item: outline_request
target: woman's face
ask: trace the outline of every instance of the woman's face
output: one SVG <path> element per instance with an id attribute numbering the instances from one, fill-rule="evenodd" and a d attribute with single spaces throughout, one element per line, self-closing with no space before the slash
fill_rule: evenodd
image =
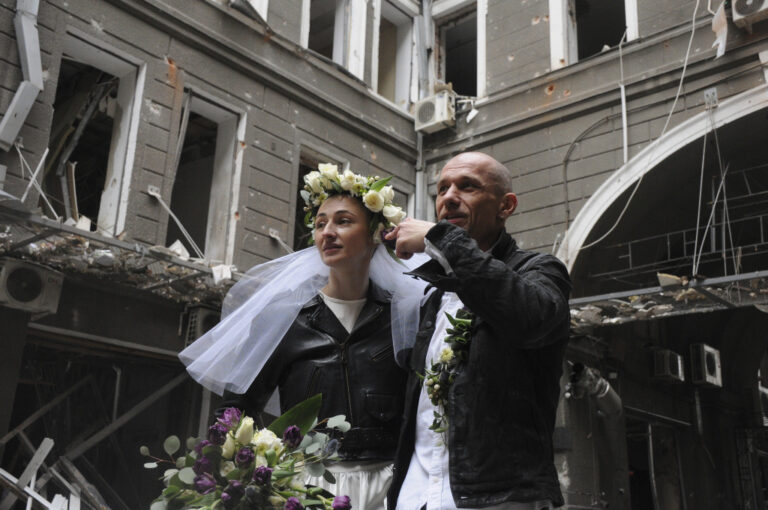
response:
<path id="1" fill-rule="evenodd" d="M 314 241 L 320 253 L 322 261 L 330 267 L 343 267 L 350 264 L 368 263 L 373 251 L 373 243 L 369 228 L 369 215 L 360 200 L 344 195 L 337 195 L 326 199 L 319 209 L 315 222 Z"/>

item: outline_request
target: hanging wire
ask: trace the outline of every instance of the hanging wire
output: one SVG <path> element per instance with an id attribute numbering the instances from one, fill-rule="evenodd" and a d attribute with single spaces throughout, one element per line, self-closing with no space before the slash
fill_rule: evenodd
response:
<path id="1" fill-rule="evenodd" d="M 665 133 L 668 127 L 681 93 L 689 59 L 696 28 L 696 15 L 701 0 L 697 0 L 695 5 L 691 22 L 691 36 L 690 36 L 677 91 L 671 108 L 661 133 L 658 138 L 660 139 Z M 601 242 L 613 232 L 622 219 L 634 197 L 642 182 L 646 173 L 642 173 L 635 185 L 633 190 L 618 217 L 610 229 L 596 240 L 588 244 L 580 246 L 579 250 L 583 250 L 591 247 Z M 652 154 L 649 153 L 646 158 L 646 165 Z"/>
<path id="2" fill-rule="evenodd" d="M 703 140 L 702 151 L 699 194 L 698 201 L 697 212 L 696 227 L 695 242 L 694 244 L 692 273 L 693 275 L 697 274 L 696 255 L 698 249 L 699 233 L 701 210 L 703 194 L 703 186 L 705 167 L 706 155 L 707 131 L 705 131 Z M 702 238 L 702 244 L 704 242 Z"/>

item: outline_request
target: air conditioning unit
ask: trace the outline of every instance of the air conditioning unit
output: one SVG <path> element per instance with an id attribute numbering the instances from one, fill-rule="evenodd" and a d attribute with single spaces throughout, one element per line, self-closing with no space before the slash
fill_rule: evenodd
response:
<path id="1" fill-rule="evenodd" d="M 202 305 L 189 306 L 186 311 L 187 317 L 187 326 L 185 338 L 185 347 L 189 345 L 218 324 L 220 320 L 220 311 L 214 308 Z"/>
<path id="2" fill-rule="evenodd" d="M 692 344 L 690 347 L 691 361 L 691 382 L 698 385 L 718 387 L 722 387 L 722 381 L 720 355 L 718 350 L 705 344 Z"/>
<path id="3" fill-rule="evenodd" d="M 683 382 L 685 379 L 683 365 L 683 357 L 673 351 L 666 349 L 658 349 L 653 352 L 653 379 L 671 382 Z"/>
<path id="4" fill-rule="evenodd" d="M 63 284 L 64 276 L 60 273 L 44 266 L 26 261 L 10 258 L 0 258 L 0 306 L 4 306 L 33 313 L 56 313 Z"/>
<path id="5" fill-rule="evenodd" d="M 752 33 L 752 24 L 756 23 L 764 19 L 768 18 L 768 0 L 734 0 L 732 3 L 732 8 L 733 22 L 742 28 L 746 28 L 748 32 Z"/>
<path id="6" fill-rule="evenodd" d="M 445 90 L 418 102 L 415 107 L 415 129 L 420 132 L 426 133 L 430 133 L 455 125 L 455 95 L 450 91 Z"/>

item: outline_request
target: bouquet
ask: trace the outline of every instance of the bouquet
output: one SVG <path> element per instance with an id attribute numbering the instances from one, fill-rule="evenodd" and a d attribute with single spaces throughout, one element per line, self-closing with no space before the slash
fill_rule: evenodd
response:
<path id="1" fill-rule="evenodd" d="M 321 403 L 321 395 L 316 395 L 289 410 L 266 428 L 260 430 L 254 429 L 254 420 L 235 408 L 227 408 L 210 428 L 206 439 L 189 438 L 186 443 L 188 452 L 174 459 L 181 446 L 179 438 L 172 435 L 164 441 L 163 448 L 168 458 L 153 457 L 145 445 L 140 448 L 141 454 L 153 460 L 144 464 L 144 468 L 155 469 L 164 464 L 169 465 L 161 477 L 166 487 L 151 506 L 151 510 L 182 509 L 227 510 L 274 509 L 297 510 L 304 508 L 315 508 L 325 510 L 349 510 L 351 506 L 348 496 L 334 496 L 321 488 L 306 485 L 307 476 L 323 477 L 330 483 L 336 482 L 333 476 L 326 468 L 326 464 L 338 460 L 339 441 L 320 431 L 320 427 L 346 432 L 351 427 L 343 415 L 316 422 Z"/>

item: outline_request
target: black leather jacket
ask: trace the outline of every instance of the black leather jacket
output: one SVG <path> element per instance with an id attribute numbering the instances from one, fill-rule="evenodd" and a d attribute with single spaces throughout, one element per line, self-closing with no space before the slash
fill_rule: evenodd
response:
<path id="1" fill-rule="evenodd" d="M 456 292 L 466 307 L 477 315 L 471 335 L 469 358 L 450 389 L 448 442 L 450 487 L 457 507 L 477 508 L 508 502 L 523 502 L 549 499 L 556 507 L 563 504 L 553 457 L 552 436 L 559 395 L 563 356 L 568 337 L 570 280 L 563 264 L 553 256 L 520 250 L 505 231 L 490 253 L 482 252 L 464 230 L 441 221 L 427 233 L 427 239 L 444 254 L 454 273 L 448 275 L 436 261 L 430 261 L 412 272 L 438 288 L 423 307 L 421 324 L 410 360 L 411 373 L 406 389 L 405 416 L 395 463 L 394 479 L 388 497 L 388 508 L 394 508 L 414 450 L 416 413 L 421 384 L 418 374 L 423 374 L 427 349 L 435 327 L 435 319 L 444 291 Z"/>
<path id="2" fill-rule="evenodd" d="M 389 460 L 393 458 L 402 416 L 404 390 L 407 374 L 394 361 L 391 331 L 389 295 L 371 282 L 367 300 L 352 331 L 348 333 L 319 295 L 305 305 L 267 363 L 246 393 L 235 400 L 232 394 L 225 397 L 228 405 L 239 406 L 252 415 L 261 411 L 275 388 L 279 388 L 282 413 L 318 392 L 323 395 L 320 419 L 345 414 L 353 429 L 344 434 L 339 454 L 347 460 Z"/>

